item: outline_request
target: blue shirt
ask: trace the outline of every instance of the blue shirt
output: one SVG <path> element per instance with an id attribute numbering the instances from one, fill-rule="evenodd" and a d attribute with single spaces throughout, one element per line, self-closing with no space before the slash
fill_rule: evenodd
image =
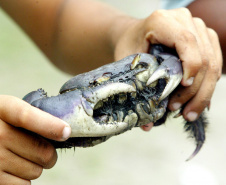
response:
<path id="1" fill-rule="evenodd" d="M 195 0 L 161 0 L 161 8 L 166 9 L 174 9 L 176 8 L 185 7 L 190 4 L 190 3 L 194 1 Z"/>

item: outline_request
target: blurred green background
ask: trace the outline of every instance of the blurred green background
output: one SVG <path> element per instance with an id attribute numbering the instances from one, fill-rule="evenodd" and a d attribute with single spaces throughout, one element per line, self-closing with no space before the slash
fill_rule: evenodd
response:
<path id="1" fill-rule="evenodd" d="M 195 146 L 193 141 L 183 132 L 183 120 L 179 119 L 172 119 L 163 126 L 155 128 L 150 132 L 146 133 L 137 128 L 122 135 L 112 138 L 106 142 L 95 147 L 86 149 L 80 148 L 58 151 L 58 162 L 51 170 L 44 170 L 42 176 L 38 179 L 32 182 L 33 185 L 108 185 L 123 185 L 127 184 L 134 185 L 220 185 L 226 184 L 225 174 L 226 156 L 225 114 L 226 99 L 224 94 L 226 90 L 226 79 L 223 77 L 218 84 L 211 105 L 211 109 L 209 112 L 209 119 L 211 123 L 207 132 L 207 140 L 201 152 L 190 162 L 185 162 L 186 158 L 193 152 Z M 50 95 L 56 95 L 62 84 L 71 77 L 56 69 L 16 25 L 0 10 L 0 93 L 16 96 L 21 98 L 27 93 L 40 87 L 44 88 Z M 137 0 L 105 0 L 106 2 L 115 6 L 131 15 L 140 18 L 148 16 L 153 10 L 159 8 L 159 0 L 142 0 L 142 2 Z"/>

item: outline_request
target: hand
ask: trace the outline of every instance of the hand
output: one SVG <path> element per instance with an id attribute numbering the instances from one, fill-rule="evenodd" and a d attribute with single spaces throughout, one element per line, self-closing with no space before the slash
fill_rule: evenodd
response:
<path id="1" fill-rule="evenodd" d="M 169 108 L 173 111 L 178 109 L 185 105 L 183 111 L 183 117 L 187 120 L 192 121 L 196 120 L 202 111 L 209 105 L 217 80 L 220 78 L 222 69 L 222 55 L 217 34 L 214 30 L 207 28 L 204 22 L 198 18 L 193 18 L 189 10 L 185 8 L 170 10 L 160 10 L 156 11 L 147 18 L 142 20 L 137 20 L 133 19 L 127 27 L 123 34 L 116 40 L 115 58 L 118 59 L 133 53 L 142 52 L 148 52 L 149 44 L 162 44 L 172 48 L 175 48 L 182 62 L 184 73 L 183 78 L 181 82 L 181 86 L 173 93 L 169 102 Z M 148 128 L 151 128 L 150 124 Z"/>
<path id="2" fill-rule="evenodd" d="M 25 102 L 15 97 L 0 95 L 0 169 L 0 185 L 12 185 L 30 184 L 30 180 L 36 179 L 41 175 L 43 168 L 48 169 L 55 165 L 57 158 L 57 154 L 55 148 L 49 143 L 43 137 L 59 141 L 66 140 L 70 134 L 70 127 L 61 120 L 32 106 Z M 41 137 L 33 133 L 41 134 Z"/>

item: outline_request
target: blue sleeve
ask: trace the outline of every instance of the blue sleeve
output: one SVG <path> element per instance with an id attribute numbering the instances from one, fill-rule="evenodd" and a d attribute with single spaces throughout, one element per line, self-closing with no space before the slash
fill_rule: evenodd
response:
<path id="1" fill-rule="evenodd" d="M 173 9 L 183 7 L 185 7 L 194 1 L 195 0 L 161 0 L 161 8 L 166 9 Z"/>

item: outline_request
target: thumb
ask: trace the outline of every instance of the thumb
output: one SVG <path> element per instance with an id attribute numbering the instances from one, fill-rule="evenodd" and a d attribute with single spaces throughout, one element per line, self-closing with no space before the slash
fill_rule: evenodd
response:
<path id="1" fill-rule="evenodd" d="M 38 134 L 46 138 L 58 141 L 63 141 L 69 138 L 71 131 L 69 124 L 58 118 L 53 116 L 52 115 L 32 106 L 26 102 L 18 98 L 12 96 L 4 95 L 0 95 L 0 119 L 16 127 L 20 127 Z"/>

